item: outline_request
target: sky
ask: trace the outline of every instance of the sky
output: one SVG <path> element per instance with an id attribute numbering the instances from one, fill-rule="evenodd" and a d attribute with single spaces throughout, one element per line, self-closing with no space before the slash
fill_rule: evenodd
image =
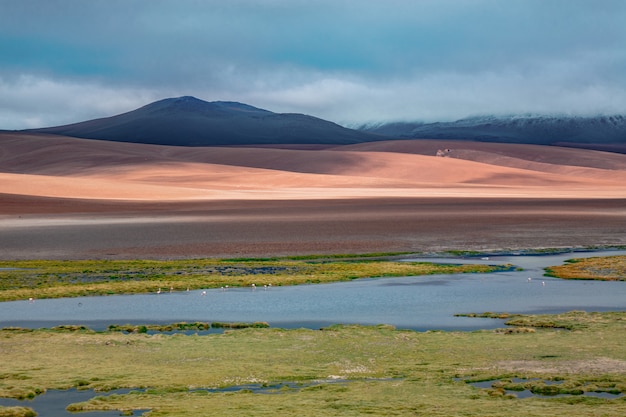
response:
<path id="1" fill-rule="evenodd" d="M 571 115 L 626 114 L 626 0 L 166 0 L 0 0 L 0 129 L 20 129 L 67 124 L 126 112 L 163 98 L 191 95 L 207 101 L 237 101 L 276 112 L 304 113 L 348 126 L 393 121 L 447 121 L 486 114 L 564 114 Z"/>

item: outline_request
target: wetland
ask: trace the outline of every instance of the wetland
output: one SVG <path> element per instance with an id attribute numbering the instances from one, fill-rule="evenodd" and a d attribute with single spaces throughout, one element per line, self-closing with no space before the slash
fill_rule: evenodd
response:
<path id="1" fill-rule="evenodd" d="M 275 277 L 312 260 L 298 260 L 288 267 L 259 260 L 245 268 L 273 267 L 246 280 L 236 272 L 225 281 L 204 281 L 205 287 L 169 289 L 170 276 L 138 281 L 149 286 L 149 293 L 7 301 L 0 304 L 0 349 L 6 360 L 0 374 L 0 397 L 46 399 L 63 393 L 82 392 L 80 399 L 63 398 L 67 411 L 99 411 L 151 416 L 271 415 L 300 416 L 372 415 L 561 416 L 621 415 L 626 413 L 626 346 L 626 321 L 624 283 L 619 281 L 565 280 L 544 275 L 545 268 L 562 264 L 587 265 L 589 270 L 620 271 L 625 251 L 607 251 L 525 256 L 499 255 L 416 258 L 404 255 L 389 262 L 390 269 L 436 264 L 451 268 L 431 275 L 364 277 L 344 270 L 354 264 L 367 270 L 369 262 L 380 270 L 388 260 L 314 260 L 312 264 L 343 269 L 344 281 L 323 283 L 275 281 L 267 288 L 264 279 Z M 1 416 L 56 415 L 28 400 L 0 405 Z M 37 265 L 3 266 L 5 274 L 33 273 Z M 202 321 L 176 324 L 177 320 L 202 316 Z M 472 273 L 456 274 L 461 263 Z M 216 323 L 221 331 L 203 333 Z M 59 287 L 92 284 L 63 282 Z"/>
<path id="2" fill-rule="evenodd" d="M 126 282 L 77 284 L 51 283 L 54 294 L 81 294 L 101 285 L 110 285 L 112 295 L 42 299 L 36 293 L 47 295 L 46 288 L 6 288 L 5 299 L 22 293 L 22 300 L 0 303 L 0 327 L 49 327 L 61 325 L 84 325 L 96 329 L 103 329 L 110 325 L 170 324 L 174 322 L 265 322 L 271 327 L 316 329 L 338 323 L 368 325 L 389 324 L 398 328 L 416 330 L 477 330 L 502 325 L 496 320 L 458 316 L 463 313 L 491 311 L 532 314 L 565 312 L 572 310 L 603 311 L 624 309 L 626 286 L 620 281 L 566 280 L 545 276 L 544 268 L 561 264 L 570 258 L 585 259 L 612 256 L 621 259 L 626 251 L 606 251 L 536 255 L 467 256 L 418 258 L 405 256 L 391 260 L 371 259 L 346 260 L 312 259 L 224 261 L 198 260 L 199 273 L 178 273 L 192 270 L 193 261 L 184 261 L 185 270 L 176 263 L 146 263 L 160 266 L 158 270 L 147 270 L 144 277 L 130 282 L 134 289 L 143 289 L 144 293 L 115 295 L 125 289 Z M 73 276 L 72 280 L 82 279 L 77 270 L 85 271 L 85 264 L 52 263 L 42 272 L 37 272 L 36 263 L 17 264 L 26 269 L 8 272 L 17 281 L 21 273 L 33 280 L 52 280 L 51 276 Z M 115 275 L 138 275 L 145 261 L 123 262 L 102 261 L 89 269 L 94 272 L 97 265 Z M 227 267 L 219 274 L 205 272 L 214 266 Z M 83 272 L 89 277 L 103 273 Z M 249 271 L 264 271 L 250 275 Z M 167 265 L 178 266 L 166 270 Z"/>

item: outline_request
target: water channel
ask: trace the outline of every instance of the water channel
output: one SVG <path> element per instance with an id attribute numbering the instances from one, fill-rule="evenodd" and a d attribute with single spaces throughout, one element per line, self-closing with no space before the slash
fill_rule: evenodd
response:
<path id="1" fill-rule="evenodd" d="M 32 399 L 22 400 L 7 398 L 0 398 L 0 406 L 11 407 L 25 407 L 30 408 L 37 412 L 39 417 L 69 417 L 77 415 L 66 410 L 67 406 L 72 403 L 87 401 L 99 395 L 104 396 L 119 394 L 127 394 L 131 390 L 116 390 L 104 393 L 97 393 L 92 390 L 83 390 L 72 389 L 68 390 L 48 390 L 43 394 L 36 396 Z M 115 409 L 110 411 L 91 411 L 79 414 L 91 417 L 119 417 L 121 412 Z M 133 410 L 131 416 L 138 416 L 143 414 L 146 410 Z"/>
<path id="2" fill-rule="evenodd" d="M 179 321 L 228 322 L 266 321 L 273 327 L 295 328 L 299 327 L 318 328 L 337 323 L 390 324 L 398 328 L 418 330 L 469 330 L 502 327 L 501 320 L 455 317 L 454 314 L 471 312 L 554 313 L 575 310 L 598 311 L 622 310 L 626 309 L 626 282 L 570 281 L 544 277 L 543 267 L 562 264 L 566 259 L 596 256 L 626 255 L 626 251 L 607 251 L 603 252 L 584 252 L 537 256 L 496 256 L 485 258 L 419 258 L 405 260 L 446 263 L 512 264 L 524 269 L 490 274 L 464 274 L 354 280 L 350 282 L 285 287 L 275 286 L 264 288 L 265 283 L 259 282 L 256 288 L 235 288 L 198 291 L 120 296 L 89 297 L 7 302 L 0 303 L 0 327 L 16 326 L 36 328 L 67 324 L 85 325 L 99 331 L 111 324 L 127 324 L 171 323 Z M 71 416 L 65 409 L 66 404 L 87 400 L 97 394 L 90 391 L 51 391 L 26 402 L 0 398 L 0 406 L 20 405 L 34 408 L 43 416 Z M 87 417 L 120 415 L 118 411 L 85 413 Z M 137 410 L 135 416 L 146 410 Z"/>
<path id="3" fill-rule="evenodd" d="M 268 283 L 258 282 L 256 289 L 248 288 L 210 289 L 205 292 L 197 291 L 134 295 L 27 300 L 0 303 L 0 327 L 14 326 L 35 328 L 67 324 L 85 325 L 97 330 L 104 329 L 110 324 L 134 324 L 169 323 L 181 321 L 226 322 L 244 322 L 265 321 L 272 327 L 294 328 L 303 327 L 315 329 L 337 323 L 372 324 L 390 324 L 402 329 L 425 330 L 469 330 L 502 327 L 500 320 L 454 317 L 456 313 L 485 312 L 534 313 L 554 313 L 575 310 L 598 311 L 622 310 L 626 309 L 626 282 L 563 280 L 543 276 L 543 267 L 562 264 L 566 259 L 596 256 L 625 255 L 626 251 L 606 251 L 602 252 L 583 252 L 536 256 L 512 255 L 483 258 L 419 258 L 405 260 L 453 263 L 514 264 L 524 270 L 485 274 L 464 274 L 372 279 L 361 279 L 342 283 L 262 287 Z"/>

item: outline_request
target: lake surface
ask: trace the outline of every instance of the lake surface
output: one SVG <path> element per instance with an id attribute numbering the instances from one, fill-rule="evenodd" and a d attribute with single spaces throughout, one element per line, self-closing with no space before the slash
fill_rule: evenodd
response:
<path id="1" fill-rule="evenodd" d="M 178 321 L 229 322 L 243 322 L 266 321 L 273 327 L 295 328 L 302 327 L 315 329 L 337 323 L 372 324 L 391 324 L 398 328 L 418 330 L 469 330 L 502 327 L 501 320 L 454 317 L 456 313 L 484 312 L 535 313 L 554 313 L 575 310 L 597 311 L 626 310 L 626 282 L 614 282 L 563 280 L 542 276 L 544 267 L 561 264 L 568 259 L 594 256 L 625 255 L 626 251 L 606 251 L 602 252 L 583 252 L 538 256 L 495 256 L 488 259 L 436 258 L 423 258 L 410 260 L 450 263 L 514 264 L 525 270 L 488 274 L 464 274 L 393 278 L 363 279 L 339 283 L 262 288 L 265 283 L 259 282 L 256 289 L 248 288 L 210 289 L 203 296 L 201 291 L 118 296 L 87 297 L 0 303 L 0 327 L 15 326 L 36 328 L 65 324 L 81 324 L 100 330 L 111 324 L 127 324 L 169 323 Z"/>
<path id="2" fill-rule="evenodd" d="M 82 412 L 79 414 L 67 411 L 66 408 L 69 404 L 87 401 L 96 396 L 106 396 L 116 394 L 126 394 L 132 390 L 125 389 L 97 393 L 92 390 L 83 390 L 71 389 L 69 390 L 49 390 L 42 394 L 36 396 L 32 399 L 21 400 L 9 398 L 0 398 L 0 406 L 11 407 L 17 406 L 30 408 L 37 412 L 39 417 L 68 417 L 80 415 L 88 417 L 119 417 L 121 412 L 117 410 L 105 411 L 96 411 Z M 134 410 L 132 416 L 142 415 L 146 410 Z"/>

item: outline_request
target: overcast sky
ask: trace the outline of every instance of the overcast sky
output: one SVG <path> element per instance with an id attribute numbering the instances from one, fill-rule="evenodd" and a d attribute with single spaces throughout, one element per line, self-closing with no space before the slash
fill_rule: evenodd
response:
<path id="1" fill-rule="evenodd" d="M 0 129 L 17 129 L 65 124 L 122 113 L 163 98 L 190 95 L 209 101 L 221 100 L 238 101 L 277 112 L 305 113 L 343 124 L 389 121 L 422 121 L 453 120 L 478 114 L 561 113 L 571 114 L 626 113 L 626 1 L 618 0 L 169 0 L 0 0 Z"/>

